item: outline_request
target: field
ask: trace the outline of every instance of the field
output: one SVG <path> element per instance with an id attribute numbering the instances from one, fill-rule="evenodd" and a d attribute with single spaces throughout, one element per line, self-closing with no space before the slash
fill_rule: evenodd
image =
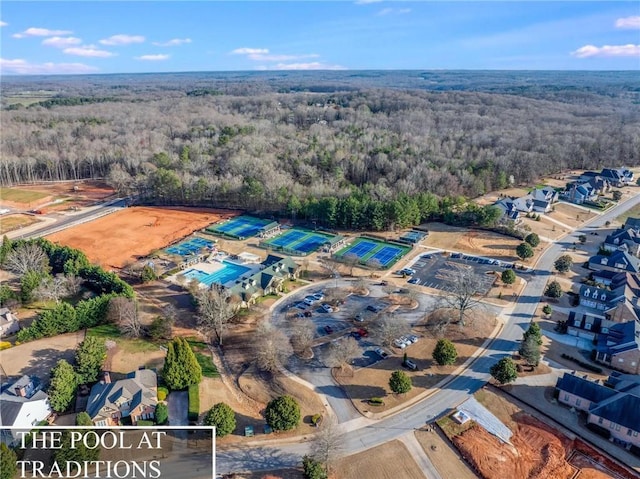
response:
<path id="1" fill-rule="evenodd" d="M 114 189 L 97 181 L 66 182 L 52 183 L 44 185 L 23 185 L 16 188 L 0 188 L 0 204 L 20 209 L 38 208 L 46 205 L 46 212 L 57 211 L 79 207 L 85 207 L 114 195 Z"/>
<path id="2" fill-rule="evenodd" d="M 574 206 L 564 203 L 556 203 L 554 206 L 555 209 L 549 215 L 549 217 L 574 228 L 579 226 L 585 222 L 597 216 L 596 213 Z"/>
<path id="3" fill-rule="evenodd" d="M 86 253 L 91 261 L 107 268 L 119 268 L 149 254 L 214 222 L 235 215 L 227 211 L 189 208 L 170 208 L 132 207 L 98 219 L 54 234 L 46 237 L 51 241 L 79 249 Z"/>
<path id="4" fill-rule="evenodd" d="M 639 218 L 640 216 L 640 205 L 637 205 L 627 211 L 616 218 L 616 222 L 620 223 L 620 225 L 624 224 L 628 217 L 629 218 Z"/>
<path id="5" fill-rule="evenodd" d="M 16 214 L 14 215 L 9 215 L 0 217 L 0 235 L 4 235 L 5 233 L 31 225 L 40 221 L 40 220 L 33 216 L 22 214 Z"/>
<path id="6" fill-rule="evenodd" d="M 515 252 L 516 248 L 522 241 L 515 238 L 486 231 L 468 231 L 449 247 L 456 251 L 473 254 L 506 261 L 520 261 Z"/>
<path id="7" fill-rule="evenodd" d="M 462 454 L 474 467 L 481 477 L 488 478 L 503 477 L 513 479 L 523 479 L 531 477 L 542 479 L 569 479 L 575 477 L 587 477 L 591 479 L 619 478 L 624 477 L 608 469 L 617 467 L 604 461 L 602 465 L 589 460 L 588 456 L 597 457 L 597 453 L 578 441 L 574 441 L 555 429 L 524 412 L 515 404 L 502 395 L 488 388 L 476 392 L 476 398 L 507 426 L 513 433 L 511 445 L 503 443 L 483 428 L 474 423 L 467 427 L 458 428 L 463 432 L 456 433 L 446 427 L 446 421 L 438 421 L 445 426 L 445 430 Z M 578 449 L 586 454 L 576 453 Z"/>
<path id="8" fill-rule="evenodd" d="M 360 479 L 365 478 L 388 479 L 424 479 L 425 475 L 420 469 L 405 446 L 399 441 L 395 440 L 360 453 L 343 458 L 336 462 L 333 468 L 340 479 Z"/>

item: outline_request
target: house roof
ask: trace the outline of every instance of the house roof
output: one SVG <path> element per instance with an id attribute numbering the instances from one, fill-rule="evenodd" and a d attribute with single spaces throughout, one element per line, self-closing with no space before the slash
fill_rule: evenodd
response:
<path id="1" fill-rule="evenodd" d="M 640 229 L 640 218 L 627 218 L 626 222 L 625 220 L 624 228 L 629 228 Z"/>
<path id="2" fill-rule="evenodd" d="M 583 398 L 593 403 L 597 403 L 615 395 L 616 391 L 592 380 L 566 372 L 556 383 L 556 388 L 560 390 Z"/>
<path id="3" fill-rule="evenodd" d="M 2 406 L 0 409 L 0 425 L 10 426 L 13 425 L 22 407 L 25 403 L 39 401 L 48 399 L 48 395 L 41 390 L 41 382 L 37 377 L 24 375 L 17 380 L 4 383 L 0 388 L 0 402 Z M 25 388 L 25 396 L 18 395 L 15 388 Z"/>
<path id="4" fill-rule="evenodd" d="M 621 323 L 612 324 L 607 333 L 601 333 L 598 337 L 597 350 L 605 353 L 611 355 L 619 354 L 623 352 L 638 349 L 640 350 L 640 324 L 634 320 Z"/>
<path id="5" fill-rule="evenodd" d="M 624 251 L 616 250 L 610 256 L 602 255 L 595 255 L 589 259 L 589 264 L 594 266 L 599 265 L 620 269 L 631 272 L 636 273 L 640 270 L 640 260 Z"/>
<path id="6" fill-rule="evenodd" d="M 273 283 L 282 281 L 292 274 L 298 269 L 298 265 L 289 257 L 281 257 L 274 255 L 268 255 L 266 259 L 262 262 L 263 269 L 252 275 L 244 281 L 238 283 L 231 287 L 231 292 L 239 296 L 245 301 L 269 288 Z"/>
<path id="7" fill-rule="evenodd" d="M 103 418 L 109 418 L 114 412 L 118 411 L 123 403 L 129 402 L 129 411 L 139 406 L 155 406 L 157 403 L 157 394 L 155 390 L 157 386 L 157 375 L 153 370 L 147 369 L 143 370 L 138 370 L 127 375 L 127 378 L 110 383 L 100 382 L 93 386 L 88 400 L 87 411 L 92 420 Z"/>
<path id="8" fill-rule="evenodd" d="M 593 414 L 630 429 L 640 432 L 640 397 L 630 394 L 620 393 L 613 397 L 592 407 L 589 412 Z"/>

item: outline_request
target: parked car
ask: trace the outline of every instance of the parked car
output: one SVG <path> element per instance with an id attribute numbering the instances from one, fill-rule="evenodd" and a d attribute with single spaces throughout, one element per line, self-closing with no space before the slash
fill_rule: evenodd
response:
<path id="1" fill-rule="evenodd" d="M 399 338 L 394 340 L 393 344 L 397 347 L 401 349 L 403 349 L 407 347 L 407 343 Z"/>
<path id="2" fill-rule="evenodd" d="M 368 336 L 368 332 L 367 330 L 363 328 L 359 328 L 359 329 L 355 331 L 362 337 L 366 337 Z"/>
<path id="3" fill-rule="evenodd" d="M 299 303 L 298 303 L 293 307 L 300 309 L 307 309 L 308 305 L 303 302 Z"/>
<path id="4" fill-rule="evenodd" d="M 410 335 L 406 338 L 412 343 L 416 343 L 419 339 L 419 337 L 415 335 Z"/>
<path id="5" fill-rule="evenodd" d="M 378 355 L 383 359 L 385 359 L 388 357 L 388 353 L 381 348 L 377 348 L 373 351 Z"/>
<path id="6" fill-rule="evenodd" d="M 352 331 L 350 334 L 350 336 L 357 340 L 358 340 L 362 337 L 361 336 L 357 331 Z"/>
<path id="7" fill-rule="evenodd" d="M 407 361 L 403 361 L 402 366 L 403 366 L 408 369 L 415 371 L 418 369 L 417 364 L 411 360 L 409 359 L 405 360 Z"/>
<path id="8" fill-rule="evenodd" d="M 314 299 L 318 301 L 322 301 L 324 299 L 324 295 L 322 292 L 318 292 L 312 295 L 311 295 Z"/>
<path id="9" fill-rule="evenodd" d="M 306 311 L 303 313 L 304 317 L 310 317 L 312 316 L 312 312 L 310 311 Z"/>
<path id="10" fill-rule="evenodd" d="M 335 310 L 331 306 L 325 303 L 321 305 L 321 308 L 324 312 L 329 313 L 333 312 Z"/>
<path id="11" fill-rule="evenodd" d="M 299 312 L 300 313 L 296 313 L 295 317 L 302 318 L 306 317 L 305 316 L 305 313 Z"/>
<path id="12" fill-rule="evenodd" d="M 316 299 L 314 298 L 310 298 L 308 297 L 304 299 L 303 303 L 309 306 L 312 306 L 316 301 Z"/>
<path id="13" fill-rule="evenodd" d="M 420 257 L 423 259 L 432 259 L 432 254 L 425 254 Z"/>
<path id="14" fill-rule="evenodd" d="M 326 325 L 324 328 L 325 332 L 328 334 L 330 334 L 334 332 L 333 328 L 329 325 Z"/>
<path id="15" fill-rule="evenodd" d="M 383 281 L 380 281 L 379 285 L 382 286 L 387 286 L 388 284 L 389 283 L 385 280 L 381 280 Z"/>
<path id="16" fill-rule="evenodd" d="M 354 318 L 355 321 L 359 322 L 363 322 L 365 320 L 364 315 L 363 313 L 358 313 Z"/>
<path id="17" fill-rule="evenodd" d="M 412 284 L 416 284 L 416 285 L 420 283 L 420 279 L 416 278 L 412 278 L 408 280 L 408 283 Z"/>
<path id="18" fill-rule="evenodd" d="M 375 313 L 377 313 L 381 311 L 386 307 L 382 305 L 368 305 L 366 309 Z"/>

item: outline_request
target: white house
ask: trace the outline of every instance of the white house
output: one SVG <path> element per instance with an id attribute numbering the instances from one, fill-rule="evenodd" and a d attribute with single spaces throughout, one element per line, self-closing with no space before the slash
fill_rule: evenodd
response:
<path id="1" fill-rule="evenodd" d="M 9 426 L 23 427 L 27 432 L 41 421 L 49 417 L 52 413 L 49 401 L 48 395 L 41 390 L 41 384 L 38 378 L 25 375 L 16 381 L 3 384 L 0 388 L 0 427 Z M 11 446 L 18 437 L 17 430 L 2 429 L 0 440 Z"/>
<path id="2" fill-rule="evenodd" d="M 0 337 L 8 336 L 14 334 L 20 330 L 19 323 L 15 315 L 7 308 L 0 308 Z"/>

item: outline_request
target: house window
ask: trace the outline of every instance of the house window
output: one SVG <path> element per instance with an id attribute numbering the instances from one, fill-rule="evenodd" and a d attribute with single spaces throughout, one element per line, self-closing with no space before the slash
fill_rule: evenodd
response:
<path id="1" fill-rule="evenodd" d="M 569 394 L 565 394 L 564 397 L 564 401 L 569 401 Z"/>
<path id="2" fill-rule="evenodd" d="M 592 296 L 593 299 L 597 299 L 598 295 L 597 296 L 597 291 L 594 291 L 593 295 Z"/>
<path id="3" fill-rule="evenodd" d="M 604 301 L 606 300 L 606 294 L 602 294 L 601 296 L 601 300 Z"/>
<path id="4" fill-rule="evenodd" d="M 627 435 L 630 436 L 632 435 L 632 431 L 631 429 L 627 429 Z"/>
<path id="5" fill-rule="evenodd" d="M 634 437 L 638 437 L 638 433 L 637 431 L 633 431 L 633 435 Z"/>
<path id="6" fill-rule="evenodd" d="M 588 297 L 590 293 L 590 291 L 588 288 L 586 291 L 585 289 L 584 296 L 587 297 Z"/>
<path id="7" fill-rule="evenodd" d="M 618 431 L 620 431 L 621 427 L 619 424 L 616 424 L 615 426 L 615 430 Z"/>
<path id="8" fill-rule="evenodd" d="M 612 422 L 610 422 L 610 429 L 613 429 L 614 427 L 614 423 Z"/>
<path id="9" fill-rule="evenodd" d="M 605 334 L 609 332 L 609 329 L 606 327 L 602 327 L 601 330 L 601 332 Z"/>
<path id="10" fill-rule="evenodd" d="M 586 323 L 585 325 L 585 329 L 587 330 L 591 330 L 592 326 L 592 324 L 590 323 Z"/>
<path id="11" fill-rule="evenodd" d="M 603 424 L 603 419 L 604 418 L 600 417 L 598 419 L 598 424 Z"/>
<path id="12" fill-rule="evenodd" d="M 631 366 L 636 366 L 636 362 L 634 361 L 632 361 L 631 364 Z"/>
<path id="13" fill-rule="evenodd" d="M 619 358 L 618 361 L 620 363 L 624 363 L 624 359 L 623 358 Z"/>

